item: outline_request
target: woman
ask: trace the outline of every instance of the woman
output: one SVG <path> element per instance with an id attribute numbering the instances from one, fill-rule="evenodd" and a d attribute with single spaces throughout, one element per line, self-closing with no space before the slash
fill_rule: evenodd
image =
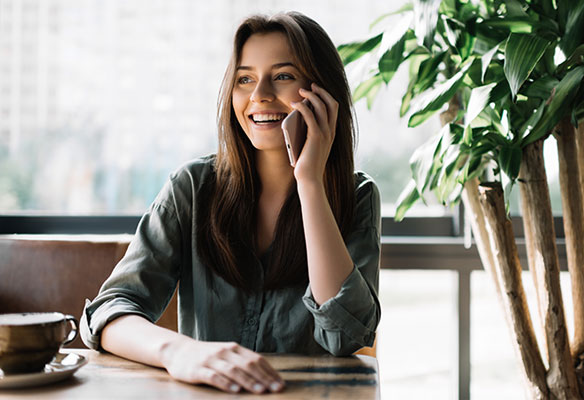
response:
<path id="1" fill-rule="evenodd" d="M 86 344 L 140 362 L 165 368 L 175 379 L 186 382 L 208 384 L 226 391 L 278 392 L 285 386 L 281 378 L 258 352 L 323 353 L 347 355 L 364 346 L 372 346 L 381 312 L 377 298 L 380 230 L 379 195 L 374 182 L 363 173 L 353 173 L 353 125 L 350 93 L 340 58 L 329 37 L 316 22 L 297 12 L 266 17 L 254 15 L 243 22 L 235 34 L 233 57 L 227 69 L 220 94 L 218 118 L 219 146 L 217 155 L 197 159 L 175 172 L 140 222 L 129 249 L 93 301 L 87 304 L 82 317 L 82 335 Z M 294 168 L 289 164 L 281 130 L 281 120 L 296 108 L 308 124 L 307 140 Z M 178 282 L 180 334 L 154 325 L 168 303 Z"/>

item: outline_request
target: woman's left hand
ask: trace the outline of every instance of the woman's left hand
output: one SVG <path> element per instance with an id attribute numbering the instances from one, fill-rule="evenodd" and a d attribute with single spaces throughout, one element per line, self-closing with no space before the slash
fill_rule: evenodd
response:
<path id="1" fill-rule="evenodd" d="M 338 111 L 338 102 L 325 90 L 314 83 L 311 86 L 312 92 L 301 88 L 299 94 L 310 101 L 313 111 L 307 105 L 300 102 L 292 104 L 292 107 L 298 110 L 302 115 L 307 125 L 307 137 L 303 148 L 295 166 L 294 173 L 297 182 L 307 181 L 323 184 L 325 168 L 335 136 Z"/>

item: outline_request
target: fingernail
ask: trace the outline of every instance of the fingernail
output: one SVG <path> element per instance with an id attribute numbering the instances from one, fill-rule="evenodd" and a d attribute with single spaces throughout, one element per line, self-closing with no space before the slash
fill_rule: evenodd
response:
<path id="1" fill-rule="evenodd" d="M 253 385 L 253 388 L 252 386 L 253 391 L 257 392 L 261 392 L 265 389 L 264 386 L 258 383 L 257 383 Z"/>
<path id="2" fill-rule="evenodd" d="M 270 390 L 274 392 L 278 391 L 280 390 L 282 386 L 281 384 L 277 382 L 274 382 L 270 384 Z"/>
<path id="3" fill-rule="evenodd" d="M 239 385 L 235 384 L 231 384 L 229 388 L 230 391 L 234 392 L 238 392 L 240 389 Z"/>

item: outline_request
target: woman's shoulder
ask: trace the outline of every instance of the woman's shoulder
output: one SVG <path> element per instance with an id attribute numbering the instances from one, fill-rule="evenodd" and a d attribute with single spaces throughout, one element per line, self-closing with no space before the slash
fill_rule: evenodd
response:
<path id="1" fill-rule="evenodd" d="M 213 154 L 191 160 L 187 162 L 171 173 L 166 183 L 155 199 L 153 203 L 167 209 L 172 207 L 184 209 L 189 207 L 187 206 L 192 204 L 192 200 L 201 189 L 204 183 L 208 181 L 214 174 L 215 155 Z"/>
<path id="2" fill-rule="evenodd" d="M 380 194 L 377 186 L 373 178 L 363 171 L 357 171 L 354 173 L 355 181 L 355 194 L 356 198 L 355 223 L 357 228 L 369 227 L 371 226 L 379 228 L 380 214 Z"/>
<path id="3" fill-rule="evenodd" d="M 354 171 L 355 190 L 356 194 L 363 194 L 378 193 L 378 189 L 376 184 L 374 180 L 371 176 L 366 173 L 362 171 Z"/>
<path id="4" fill-rule="evenodd" d="M 215 154 L 211 154 L 191 160 L 180 166 L 180 167 L 170 174 L 170 181 L 179 186 L 186 184 L 190 185 L 195 184 L 195 188 L 199 187 L 204 181 L 214 174 L 215 168 L 215 162 L 216 158 Z"/>

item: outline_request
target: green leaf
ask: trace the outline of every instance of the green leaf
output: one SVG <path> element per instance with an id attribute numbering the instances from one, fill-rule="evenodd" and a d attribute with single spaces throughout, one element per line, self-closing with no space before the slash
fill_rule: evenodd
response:
<path id="1" fill-rule="evenodd" d="M 413 0 L 414 10 L 414 23 L 416 36 L 419 44 L 424 46 L 429 49 L 431 49 L 434 42 L 434 36 L 438 19 L 438 11 L 440 6 L 441 0 Z"/>
<path id="2" fill-rule="evenodd" d="M 404 50 L 406 37 L 405 33 L 400 40 L 396 43 L 383 55 L 379 61 L 379 70 L 383 79 L 386 84 L 390 82 L 392 78 L 404 59 Z"/>
<path id="3" fill-rule="evenodd" d="M 473 58 L 467 61 L 463 66 L 453 77 L 442 83 L 433 89 L 425 93 L 418 103 L 415 111 L 410 118 L 408 122 L 408 127 L 414 127 L 420 124 L 426 120 L 443 106 L 448 101 L 455 95 L 466 73 L 473 63 L 475 59 Z"/>
<path id="4" fill-rule="evenodd" d="M 409 110 L 411 101 L 413 97 L 413 89 L 414 83 L 415 82 L 411 81 L 410 82 L 406 91 L 406 92 L 402 98 L 402 100 L 400 108 L 400 118 L 404 117 L 404 116 Z"/>
<path id="5" fill-rule="evenodd" d="M 483 83 L 488 68 L 494 56 L 498 50 L 500 46 L 500 44 L 498 44 L 490 50 L 481 57 L 481 65 L 482 69 L 481 80 Z"/>
<path id="6" fill-rule="evenodd" d="M 463 143 L 466 145 L 470 145 L 472 141 L 472 129 L 470 125 L 470 124 L 466 126 L 465 126 L 463 138 Z"/>
<path id="7" fill-rule="evenodd" d="M 519 132 L 520 138 L 524 138 L 531 132 L 534 127 L 540 120 L 546 107 L 546 102 L 542 101 L 540 106 L 536 109 L 523 125 L 519 128 Z"/>
<path id="8" fill-rule="evenodd" d="M 440 151 L 442 144 L 443 137 L 449 130 L 448 125 L 445 125 L 438 134 L 423 144 L 415 150 L 410 159 L 410 167 L 418 192 L 422 195 L 428 186 L 436 169 L 440 167 Z"/>
<path id="9" fill-rule="evenodd" d="M 444 204 L 448 203 L 452 198 L 453 194 L 456 192 L 455 189 L 459 184 L 458 179 L 458 172 L 464 165 L 469 155 L 461 151 L 460 145 L 454 145 L 447 148 L 443 156 L 443 163 L 444 167 L 441 169 L 438 184 L 435 190 L 435 193 L 439 201 Z"/>
<path id="10" fill-rule="evenodd" d="M 572 54 L 573 51 L 580 45 L 581 45 L 584 37 L 584 1 L 565 1 L 571 5 L 567 8 L 568 12 L 565 32 L 560 41 L 560 47 L 566 55 Z"/>
<path id="11" fill-rule="evenodd" d="M 486 132 L 488 133 L 484 136 L 485 142 L 490 143 L 494 146 L 505 146 L 508 144 L 508 140 L 498 132 Z"/>
<path id="12" fill-rule="evenodd" d="M 488 106 L 482 111 L 481 116 L 485 119 L 491 122 L 492 127 L 495 129 L 499 136 L 504 136 L 506 132 L 501 122 L 501 116 L 498 111 Z"/>
<path id="13" fill-rule="evenodd" d="M 530 74 L 533 69 L 544 53 L 550 42 L 537 36 L 531 35 L 517 34 L 511 33 L 508 39 L 505 50 L 505 56 L 504 69 L 506 77 L 510 87 L 513 99 L 515 99 L 520 87 Z"/>
<path id="14" fill-rule="evenodd" d="M 496 28 L 503 29 L 510 32 L 515 33 L 526 33 L 524 34 L 532 33 L 536 27 L 540 25 L 538 22 L 528 17 L 506 17 L 502 18 L 498 17 L 497 18 L 487 19 L 478 24 L 482 27 L 489 28 Z"/>
<path id="15" fill-rule="evenodd" d="M 383 33 L 381 33 L 365 41 L 359 41 L 346 44 L 340 45 L 337 49 L 345 66 L 352 62 L 356 60 L 369 53 L 379 45 L 382 39 Z"/>
<path id="16" fill-rule="evenodd" d="M 452 51 L 459 54 L 464 61 L 471 54 L 475 41 L 475 37 L 471 35 L 467 32 L 467 26 L 462 22 L 454 18 L 441 14 L 441 23 L 438 28 L 443 27 L 445 36 Z"/>
<path id="17" fill-rule="evenodd" d="M 526 145 L 535 141 L 547 135 L 551 130 L 564 116 L 572 111 L 570 107 L 572 102 L 575 98 L 582 85 L 582 81 L 584 77 L 584 66 L 580 66 L 569 71 L 563 79 L 557 85 L 549 103 L 545 110 L 543 115 L 530 133 L 526 136 L 523 144 Z"/>
<path id="18" fill-rule="evenodd" d="M 377 85 L 373 87 L 372 87 L 365 97 L 366 97 L 367 103 L 367 110 L 371 110 L 374 100 L 376 97 L 381 88 L 381 85 Z"/>
<path id="19" fill-rule="evenodd" d="M 444 62 L 447 52 L 441 52 L 422 61 L 419 66 L 417 75 L 414 81 L 413 91 L 414 95 L 420 93 L 424 91 L 433 85 L 436 80 L 437 76 L 439 72 L 439 65 Z"/>
<path id="20" fill-rule="evenodd" d="M 507 10 L 507 15 L 510 17 L 526 17 L 528 16 L 526 12 L 524 10 L 522 5 L 519 1 L 515 0 L 504 0 Z"/>
<path id="21" fill-rule="evenodd" d="M 557 67 L 556 72 L 557 75 L 562 75 L 569 69 L 575 66 L 580 65 L 584 65 L 584 44 L 582 44 L 577 47 L 569 57 L 561 64 Z"/>
<path id="22" fill-rule="evenodd" d="M 394 220 L 400 222 L 404 217 L 406 212 L 410 209 L 412 205 L 420 199 L 420 195 L 416 188 L 415 182 L 412 178 L 404 189 L 399 196 L 397 202 L 398 204 L 395 215 Z"/>
<path id="23" fill-rule="evenodd" d="M 458 181 L 462 186 L 468 181 L 476 177 L 480 176 L 483 172 L 488 162 L 488 158 L 482 155 L 474 156 L 470 156 L 466 164 L 463 168 L 459 176 Z"/>
<path id="24" fill-rule="evenodd" d="M 453 16 L 458 13 L 457 6 L 457 0 L 443 0 L 441 3 L 439 11 L 441 15 L 442 14 Z"/>
<path id="25" fill-rule="evenodd" d="M 556 19 L 557 17 L 557 11 L 554 5 L 555 5 L 555 0 L 538 0 L 538 6 L 542 8 L 541 9 L 537 9 L 533 8 L 534 10 L 538 12 L 540 16 L 543 15 L 548 16 L 551 18 Z"/>
<path id="26" fill-rule="evenodd" d="M 548 99 L 550 96 L 554 87 L 556 87 L 559 81 L 555 78 L 548 75 L 546 75 L 533 82 L 529 85 L 525 91 L 525 95 L 532 98 L 534 97 L 542 99 Z"/>
<path id="27" fill-rule="evenodd" d="M 519 174 L 520 166 L 521 165 L 522 151 L 521 147 L 517 145 L 508 143 L 510 144 L 501 147 L 499 151 L 498 161 L 500 167 L 507 175 L 512 180 L 516 179 Z"/>
<path id="28" fill-rule="evenodd" d="M 560 2 L 556 2 L 557 8 L 557 20 L 560 28 L 562 32 L 565 32 L 568 18 L 570 10 L 574 6 L 570 3 L 572 2 L 565 1 L 558 1 Z"/>
<path id="29" fill-rule="evenodd" d="M 465 125 L 469 126 L 472 121 L 477 117 L 490 102 L 490 98 L 492 90 L 497 84 L 496 82 L 486 85 L 482 86 L 472 89 L 470 98 L 469 103 L 467 109 L 467 113 L 465 121 Z"/>
<path id="30" fill-rule="evenodd" d="M 378 73 L 366 80 L 360 83 L 353 93 L 353 101 L 356 102 L 362 98 L 367 96 L 374 89 L 384 83 L 380 73 Z"/>

